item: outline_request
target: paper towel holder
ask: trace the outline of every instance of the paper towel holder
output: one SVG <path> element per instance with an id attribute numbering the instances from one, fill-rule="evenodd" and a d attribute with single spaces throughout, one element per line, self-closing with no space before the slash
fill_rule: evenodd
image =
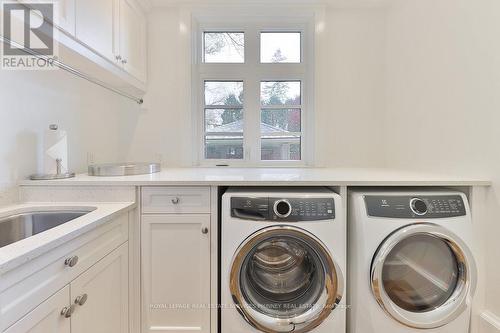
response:
<path id="1" fill-rule="evenodd" d="M 75 173 L 68 172 L 64 173 L 61 172 L 62 168 L 62 159 L 58 158 L 57 160 L 56 158 L 57 168 L 57 173 L 55 174 L 35 174 L 30 176 L 31 181 L 32 180 L 47 180 L 66 179 L 75 177 Z"/>
<path id="2" fill-rule="evenodd" d="M 75 173 L 68 172 L 64 173 L 62 173 L 62 160 L 63 159 L 59 158 L 55 160 L 57 165 L 56 168 L 56 174 L 35 174 L 30 176 L 31 181 L 32 180 L 47 180 L 66 179 L 75 177 Z M 54 130 L 54 131 L 58 130 L 58 125 L 56 124 L 51 124 L 49 127 L 50 130 Z"/>

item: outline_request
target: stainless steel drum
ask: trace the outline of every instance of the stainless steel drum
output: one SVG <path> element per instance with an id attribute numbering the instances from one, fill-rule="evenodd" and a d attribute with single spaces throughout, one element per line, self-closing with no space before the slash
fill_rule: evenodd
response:
<path id="1" fill-rule="evenodd" d="M 240 312 L 250 324 L 261 331 L 270 333 L 283 332 L 308 332 L 323 322 L 342 299 L 344 282 L 341 272 L 328 250 L 315 236 L 304 230 L 290 226 L 277 226 L 265 228 L 253 234 L 239 247 L 233 260 L 230 278 L 230 287 L 233 299 Z"/>

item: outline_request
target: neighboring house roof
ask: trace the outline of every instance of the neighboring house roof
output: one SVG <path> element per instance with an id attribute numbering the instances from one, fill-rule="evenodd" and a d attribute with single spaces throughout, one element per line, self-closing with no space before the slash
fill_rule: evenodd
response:
<path id="1" fill-rule="evenodd" d="M 263 137 L 276 138 L 295 138 L 300 137 L 292 134 L 289 131 L 276 127 L 260 122 L 260 129 Z M 220 133 L 243 133 L 243 120 L 238 120 L 231 123 L 229 123 L 213 129 L 213 132 Z"/>

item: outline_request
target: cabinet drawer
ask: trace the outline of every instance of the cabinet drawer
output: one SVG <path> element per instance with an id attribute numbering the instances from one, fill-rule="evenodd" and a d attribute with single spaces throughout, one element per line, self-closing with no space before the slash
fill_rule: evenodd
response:
<path id="1" fill-rule="evenodd" d="M 142 189 L 142 213 L 146 214 L 167 213 L 210 213 L 210 187 L 146 187 Z"/>
<path id="2" fill-rule="evenodd" d="M 70 287 L 66 286 L 41 304 L 28 314 L 5 331 L 3 333 L 32 333 L 36 332 L 59 333 L 70 333 L 71 329 L 70 318 L 64 318 L 61 314 L 62 309 L 70 305 Z"/>
<path id="3" fill-rule="evenodd" d="M 61 289 L 94 264 L 128 240 L 128 214 L 124 214 L 116 219 L 53 250 L 9 272 L 2 276 L 0 287 L 0 315 L 2 319 L 0 323 L 0 332 L 14 323 L 49 297 L 57 290 Z M 65 263 L 67 258 L 79 257 L 77 262 L 72 268 Z"/>

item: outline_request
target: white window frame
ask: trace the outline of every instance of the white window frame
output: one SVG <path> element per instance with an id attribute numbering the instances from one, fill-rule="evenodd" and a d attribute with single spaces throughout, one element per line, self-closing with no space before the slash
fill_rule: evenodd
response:
<path id="1" fill-rule="evenodd" d="M 194 19 L 192 28 L 193 38 L 192 94 L 195 151 L 194 155 L 195 165 L 204 166 L 216 166 L 220 165 L 239 166 L 275 166 L 279 167 L 288 166 L 292 167 L 313 165 L 314 121 L 314 19 L 310 17 L 281 17 L 251 18 L 247 16 L 237 18 L 220 17 L 211 16 Z M 260 81 L 301 81 L 301 160 L 297 161 L 265 161 L 261 160 L 260 118 L 261 114 L 260 95 Z M 243 81 L 244 89 L 244 96 L 243 115 L 244 123 L 243 136 L 244 158 L 239 160 L 235 159 L 205 159 L 204 119 L 205 115 L 204 104 L 204 81 L 239 81 Z M 203 40 L 204 32 L 245 32 L 244 63 L 203 63 L 204 54 Z M 301 32 L 301 63 L 260 63 L 260 32 Z"/>

